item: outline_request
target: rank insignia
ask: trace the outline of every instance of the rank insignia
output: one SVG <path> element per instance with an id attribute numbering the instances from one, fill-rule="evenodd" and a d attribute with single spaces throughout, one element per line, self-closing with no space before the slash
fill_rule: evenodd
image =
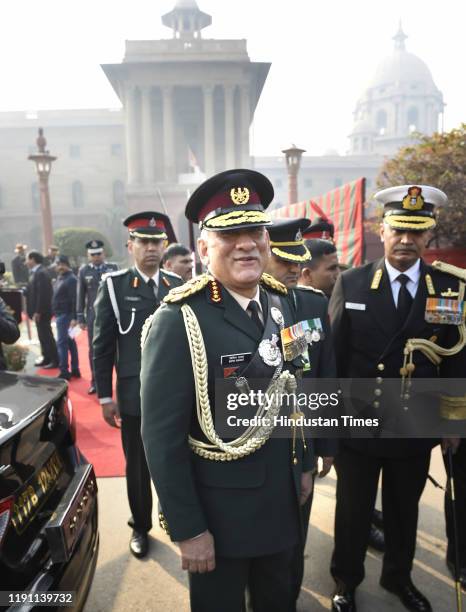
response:
<path id="1" fill-rule="evenodd" d="M 435 289 L 434 287 L 432 278 L 430 274 L 426 274 L 425 277 L 426 284 L 428 292 L 428 293 L 430 296 L 434 296 L 435 294 Z"/>
<path id="2" fill-rule="evenodd" d="M 136 275 L 135 277 L 133 277 L 132 287 L 135 289 L 137 289 L 139 286 L 139 279 Z"/>
<path id="3" fill-rule="evenodd" d="M 230 192 L 230 196 L 232 201 L 235 205 L 241 205 L 245 204 L 249 201 L 250 193 L 248 188 L 244 187 L 245 188 L 240 187 L 236 188 L 232 188 Z"/>
<path id="4" fill-rule="evenodd" d="M 383 272 L 384 271 L 380 268 L 375 272 L 371 285 L 371 289 L 376 291 L 379 287 Z"/>
<path id="5" fill-rule="evenodd" d="M 210 297 L 211 301 L 215 303 L 219 303 L 222 302 L 222 297 L 221 290 L 219 285 L 215 279 L 213 279 L 209 284 L 210 293 Z"/>

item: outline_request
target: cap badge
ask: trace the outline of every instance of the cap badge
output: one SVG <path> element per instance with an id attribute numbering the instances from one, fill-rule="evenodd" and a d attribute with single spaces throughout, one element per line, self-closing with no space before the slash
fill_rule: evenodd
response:
<path id="1" fill-rule="evenodd" d="M 91 247 L 93 248 L 97 248 L 98 246 L 97 242 L 95 240 L 91 242 Z"/>
<path id="2" fill-rule="evenodd" d="M 232 201 L 235 205 L 240 205 L 245 204 L 249 201 L 250 193 L 248 188 L 244 187 L 245 188 L 240 187 L 236 188 L 232 188 L 230 192 L 230 196 Z"/>
<path id="3" fill-rule="evenodd" d="M 402 203 L 403 209 L 410 210 L 419 210 L 423 209 L 424 203 L 424 199 L 422 195 L 422 188 L 415 186 L 413 186 L 408 189 L 408 194 L 403 198 Z"/>
<path id="4" fill-rule="evenodd" d="M 301 241 L 303 239 L 301 230 L 299 229 L 296 234 L 295 239 L 296 242 Z"/>
<path id="5" fill-rule="evenodd" d="M 155 218 L 152 217 L 149 222 L 149 226 L 151 227 L 155 227 L 156 225 L 156 223 Z"/>

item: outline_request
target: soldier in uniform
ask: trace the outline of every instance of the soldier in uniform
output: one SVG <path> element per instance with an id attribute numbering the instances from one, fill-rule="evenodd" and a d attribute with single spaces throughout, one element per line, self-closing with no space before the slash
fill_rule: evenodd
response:
<path id="1" fill-rule="evenodd" d="M 95 316 L 94 305 L 102 275 L 118 269 L 117 264 L 105 261 L 104 244 L 101 240 L 90 240 L 86 245 L 89 262 L 81 266 L 78 274 L 77 297 L 77 320 L 82 330 L 87 328 L 89 351 L 89 359 L 91 374 L 91 383 L 87 393 L 92 394 L 96 392 L 94 376 L 93 357 L 93 333 Z"/>
<path id="2" fill-rule="evenodd" d="M 379 261 L 346 271 L 337 280 L 330 302 L 330 311 L 337 363 L 338 375 L 343 378 L 374 378 L 373 410 L 382 410 L 384 403 L 383 379 L 410 375 L 421 378 L 464 377 L 464 350 L 443 359 L 438 366 L 421 351 L 416 352 L 411 363 L 404 365 L 404 351 L 407 339 L 418 338 L 429 340 L 432 346 L 455 346 L 458 340 L 458 328 L 454 325 L 433 323 L 429 312 L 430 304 L 440 304 L 445 296 L 458 291 L 458 278 L 426 264 L 422 258 L 430 231 L 436 224 L 434 207 L 447 201 L 446 195 L 438 189 L 427 186 L 415 187 L 399 186 L 381 190 L 374 198 L 385 207 L 380 231 L 385 257 Z M 335 525 L 335 543 L 331 570 L 336 586 L 331 609 L 340 612 L 356 611 L 355 590 L 364 577 L 364 563 L 379 475 L 382 470 L 382 498 L 385 535 L 385 552 L 380 583 L 383 588 L 395 594 L 409 610 L 424 612 L 432 610 L 429 601 L 412 583 L 411 572 L 415 550 L 419 500 L 427 478 L 431 449 L 439 441 L 434 439 L 356 439 L 341 440 L 335 464 L 338 477 Z M 456 447 L 458 439 L 444 439 L 443 448 Z"/>
<path id="3" fill-rule="evenodd" d="M 316 339 L 307 349 L 304 378 L 336 378 L 336 367 L 328 315 L 328 301 L 321 290 L 315 287 L 298 285 L 301 266 L 308 264 L 312 256 L 304 241 L 303 237 L 311 227 L 307 218 L 276 220 L 268 229 L 270 238 L 271 254 L 266 271 L 285 285 L 296 309 L 298 320 L 310 320 Z M 319 474 L 320 479 L 325 477 L 331 469 L 338 446 L 336 440 L 317 438 L 314 442 L 315 454 L 322 458 L 322 468 Z M 295 589 L 295 596 L 298 600 L 303 577 L 305 539 L 296 552 Z M 313 494 L 312 492 L 308 500 L 302 507 L 305 538 L 308 530 Z"/>
<path id="4" fill-rule="evenodd" d="M 271 438 L 271 429 L 259 435 L 256 426 L 224 443 L 218 434 L 213 417 L 215 379 L 223 379 L 232 392 L 248 391 L 251 379 L 260 379 L 267 389 L 287 388 L 295 382 L 294 372 L 303 363 L 284 361 L 279 343 L 280 331 L 296 321 L 285 287 L 270 276 L 263 274 L 269 254 L 269 241 L 265 226 L 270 223 L 264 210 L 273 198 L 273 187 L 266 177 L 252 170 L 231 170 L 218 174 L 199 186 L 188 201 L 186 215 L 190 221 L 201 224 L 198 254 L 209 271 L 171 292 L 150 323 L 143 347 L 141 378 L 142 434 L 150 469 L 170 536 L 180 547 L 183 568 L 189 572 L 191 610 L 195 612 L 240 612 L 247 583 L 254 612 L 286 612 L 294 606 L 293 561 L 295 547 L 302 537 L 300 508 L 311 492 L 314 461 L 311 445 L 304 446 L 299 436 L 294 446 L 289 439 Z"/>
<path id="5" fill-rule="evenodd" d="M 181 285 L 182 281 L 178 276 L 160 269 L 160 263 L 167 240 L 175 240 L 170 221 L 166 215 L 155 212 L 142 212 L 128 217 L 124 222 L 129 231 L 128 250 L 134 261 L 134 267 L 106 274 L 97 292 L 95 308 L 94 337 L 93 341 L 95 381 L 104 419 L 111 426 L 121 426 L 122 443 L 126 461 L 126 476 L 129 505 L 132 515 L 128 523 L 133 530 L 130 542 L 130 552 L 139 559 L 147 554 L 149 543 L 147 533 L 152 528 L 152 501 L 150 479 L 140 433 L 141 424 L 140 407 L 140 346 L 141 330 L 146 319 L 154 312 L 171 288 Z M 112 400 L 112 375 L 115 363 L 117 403 Z"/>

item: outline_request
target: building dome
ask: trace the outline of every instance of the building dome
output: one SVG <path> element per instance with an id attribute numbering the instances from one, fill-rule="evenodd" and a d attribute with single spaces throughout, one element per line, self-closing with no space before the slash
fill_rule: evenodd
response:
<path id="1" fill-rule="evenodd" d="M 438 129 L 438 121 L 444 107 L 442 94 L 435 85 L 431 72 L 425 62 L 405 48 L 405 35 L 400 24 L 398 31 L 393 38 L 395 44 L 392 53 L 380 62 L 367 87 L 358 101 L 354 112 L 355 122 L 350 137 L 351 141 L 350 154 L 363 154 L 369 151 L 384 155 L 392 155 L 401 147 L 413 142 L 411 134 L 418 132 L 430 135 Z"/>
<path id="2" fill-rule="evenodd" d="M 375 88 L 389 85 L 405 83 L 412 84 L 421 84 L 425 86 L 429 89 L 437 89 L 434 83 L 430 70 L 423 60 L 404 49 L 395 49 L 393 53 L 380 62 L 369 84 L 369 88 Z"/>

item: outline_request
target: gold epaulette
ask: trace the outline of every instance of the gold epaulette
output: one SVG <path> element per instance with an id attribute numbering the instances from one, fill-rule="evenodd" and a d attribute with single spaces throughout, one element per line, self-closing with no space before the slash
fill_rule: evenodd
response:
<path id="1" fill-rule="evenodd" d="M 459 279 L 464 282 L 466 282 L 466 269 L 462 268 L 437 260 L 432 263 L 432 267 L 440 271 L 453 276 Z"/>
<path id="2" fill-rule="evenodd" d="M 288 293 L 286 286 L 280 282 L 275 279 L 272 275 L 263 272 L 261 279 L 261 283 L 267 287 L 275 291 L 284 295 Z"/>
<path id="3" fill-rule="evenodd" d="M 188 297 L 204 289 L 213 278 L 211 275 L 204 273 L 190 280 L 181 286 L 173 288 L 163 300 L 166 303 L 177 303 L 182 301 Z"/>
<path id="4" fill-rule="evenodd" d="M 309 290 L 317 294 L 324 295 L 325 295 L 323 291 L 316 288 L 312 286 L 297 285 L 297 289 L 308 290 Z"/>

